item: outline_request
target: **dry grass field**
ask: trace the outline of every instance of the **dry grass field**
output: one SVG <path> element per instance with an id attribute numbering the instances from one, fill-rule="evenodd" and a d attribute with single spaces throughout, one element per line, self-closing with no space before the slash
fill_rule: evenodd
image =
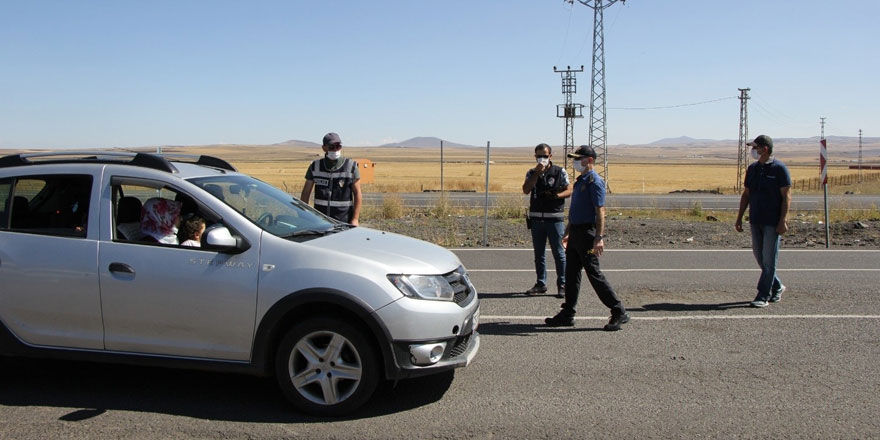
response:
<path id="1" fill-rule="evenodd" d="M 646 162 L 644 157 L 632 158 L 619 156 L 609 166 L 609 182 L 613 192 L 622 194 L 635 193 L 661 194 L 679 190 L 719 190 L 723 193 L 733 194 L 737 171 L 735 162 L 718 159 L 691 159 L 676 157 Z M 363 185 L 365 192 L 381 193 L 416 192 L 441 189 L 441 165 L 439 148 L 393 148 L 349 147 L 343 152 L 346 156 L 358 159 L 368 159 L 375 163 L 375 183 Z M 294 194 L 299 194 L 308 163 L 318 156 L 319 149 L 276 147 L 217 146 L 213 147 L 190 147 L 171 150 L 180 152 L 217 155 L 228 159 L 244 172 L 253 175 Z M 446 148 L 443 155 L 443 189 L 483 191 L 485 184 L 485 149 Z M 528 169 L 533 166 L 532 148 L 495 148 L 490 151 L 489 192 L 518 194 Z M 819 176 L 818 165 L 794 162 L 789 164 L 792 179 L 809 179 Z M 880 183 L 839 186 L 831 189 L 832 194 L 850 191 L 857 193 L 880 193 Z M 829 176 L 837 176 L 855 173 L 844 165 L 830 165 Z M 555 157 L 557 164 L 561 164 L 561 158 Z"/>
<path id="2" fill-rule="evenodd" d="M 683 151 L 679 154 L 664 154 L 654 158 L 646 157 L 643 150 L 620 148 L 609 160 L 609 184 L 612 192 L 621 194 L 636 193 L 661 194 L 679 190 L 718 190 L 727 194 L 733 194 L 737 171 L 735 161 L 716 155 L 704 154 L 689 158 Z M 218 145 L 193 147 L 164 147 L 162 151 L 189 154 L 209 154 L 227 159 L 243 172 L 255 176 L 297 196 L 301 190 L 306 170 L 310 162 L 320 156 L 320 148 L 268 146 Z M 375 183 L 362 185 L 365 192 L 378 193 L 416 192 L 441 189 L 441 165 L 439 148 L 348 147 L 343 151 L 346 156 L 357 159 L 368 159 L 375 163 Z M 484 191 L 486 149 L 472 148 L 445 148 L 443 154 L 443 190 Z M 534 165 L 531 148 L 491 148 L 489 192 L 519 194 L 526 171 Z M 794 180 L 818 177 L 818 166 L 805 157 L 787 161 Z M 880 182 L 832 187 L 830 192 L 880 193 Z M 832 164 L 829 168 L 829 177 L 856 173 L 842 164 Z M 561 152 L 557 151 L 555 163 L 562 164 Z M 155 151 L 152 149 L 138 149 L 138 151 Z"/>

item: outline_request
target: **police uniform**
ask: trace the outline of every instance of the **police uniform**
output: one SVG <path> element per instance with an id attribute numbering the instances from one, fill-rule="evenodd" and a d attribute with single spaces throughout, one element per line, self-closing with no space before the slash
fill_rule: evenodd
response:
<path id="1" fill-rule="evenodd" d="M 562 237 L 564 233 L 564 219 L 565 199 L 554 196 L 569 186 L 569 178 L 564 169 L 551 163 L 549 168 L 540 175 L 530 193 L 528 218 L 532 235 L 537 284 L 546 288 L 546 243 L 549 239 L 556 268 L 557 280 L 557 287 L 561 288 L 565 286 L 566 259 L 562 243 Z M 525 176 L 527 181 L 534 175 L 534 169 L 530 169 Z"/>
<path id="2" fill-rule="evenodd" d="M 324 158 L 315 160 L 309 167 L 305 178 L 314 182 L 315 199 L 314 205 L 317 210 L 333 218 L 347 223 L 351 222 L 353 213 L 353 194 L 352 187 L 353 183 L 360 179 L 358 163 L 351 159 L 342 157 L 334 161 Z"/>
<path id="3" fill-rule="evenodd" d="M 565 302 L 562 306 L 563 311 L 572 316 L 576 313 L 575 307 L 577 303 L 582 274 L 581 269 L 585 269 L 589 281 L 602 303 L 611 310 L 613 316 L 625 315 L 625 308 L 600 269 L 599 258 L 593 251 L 594 243 L 597 233 L 595 221 L 598 207 L 605 206 L 605 183 L 593 169 L 577 177 L 574 186 L 569 214 L 569 235 L 566 253 L 567 264 L 566 273 L 567 282 L 565 294 Z"/>

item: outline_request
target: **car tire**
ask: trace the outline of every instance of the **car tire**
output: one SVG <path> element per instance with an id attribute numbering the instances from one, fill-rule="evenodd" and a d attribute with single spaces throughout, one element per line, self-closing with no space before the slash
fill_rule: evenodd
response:
<path id="1" fill-rule="evenodd" d="M 377 386 L 380 376 L 380 366 L 374 348 L 359 329 L 336 318 L 313 318 L 292 327 L 284 337 L 278 347 L 275 360 L 276 378 L 282 391 L 290 402 L 302 412 L 322 416 L 341 416 L 355 411 L 370 398 Z"/>

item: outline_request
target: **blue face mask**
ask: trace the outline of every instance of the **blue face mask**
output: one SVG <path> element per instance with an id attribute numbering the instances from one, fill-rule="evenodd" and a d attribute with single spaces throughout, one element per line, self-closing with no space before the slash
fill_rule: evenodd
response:
<path id="1" fill-rule="evenodd" d="M 750 152 L 751 157 L 755 160 L 757 160 L 761 157 L 759 156 L 757 149 L 752 148 Z"/>
<path id="2" fill-rule="evenodd" d="M 580 160 L 573 162 L 573 166 L 575 170 L 579 173 L 583 173 L 586 169 L 586 167 L 581 160 Z"/>

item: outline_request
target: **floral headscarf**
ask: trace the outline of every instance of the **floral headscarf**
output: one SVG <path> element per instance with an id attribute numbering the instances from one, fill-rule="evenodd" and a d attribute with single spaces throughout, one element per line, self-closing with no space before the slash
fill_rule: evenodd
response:
<path id="1" fill-rule="evenodd" d="M 151 198 L 146 201 L 143 206 L 140 219 L 141 231 L 145 234 L 154 238 L 160 243 L 171 244 L 178 244 L 177 231 L 177 226 L 182 205 L 181 202 L 160 198 Z"/>

